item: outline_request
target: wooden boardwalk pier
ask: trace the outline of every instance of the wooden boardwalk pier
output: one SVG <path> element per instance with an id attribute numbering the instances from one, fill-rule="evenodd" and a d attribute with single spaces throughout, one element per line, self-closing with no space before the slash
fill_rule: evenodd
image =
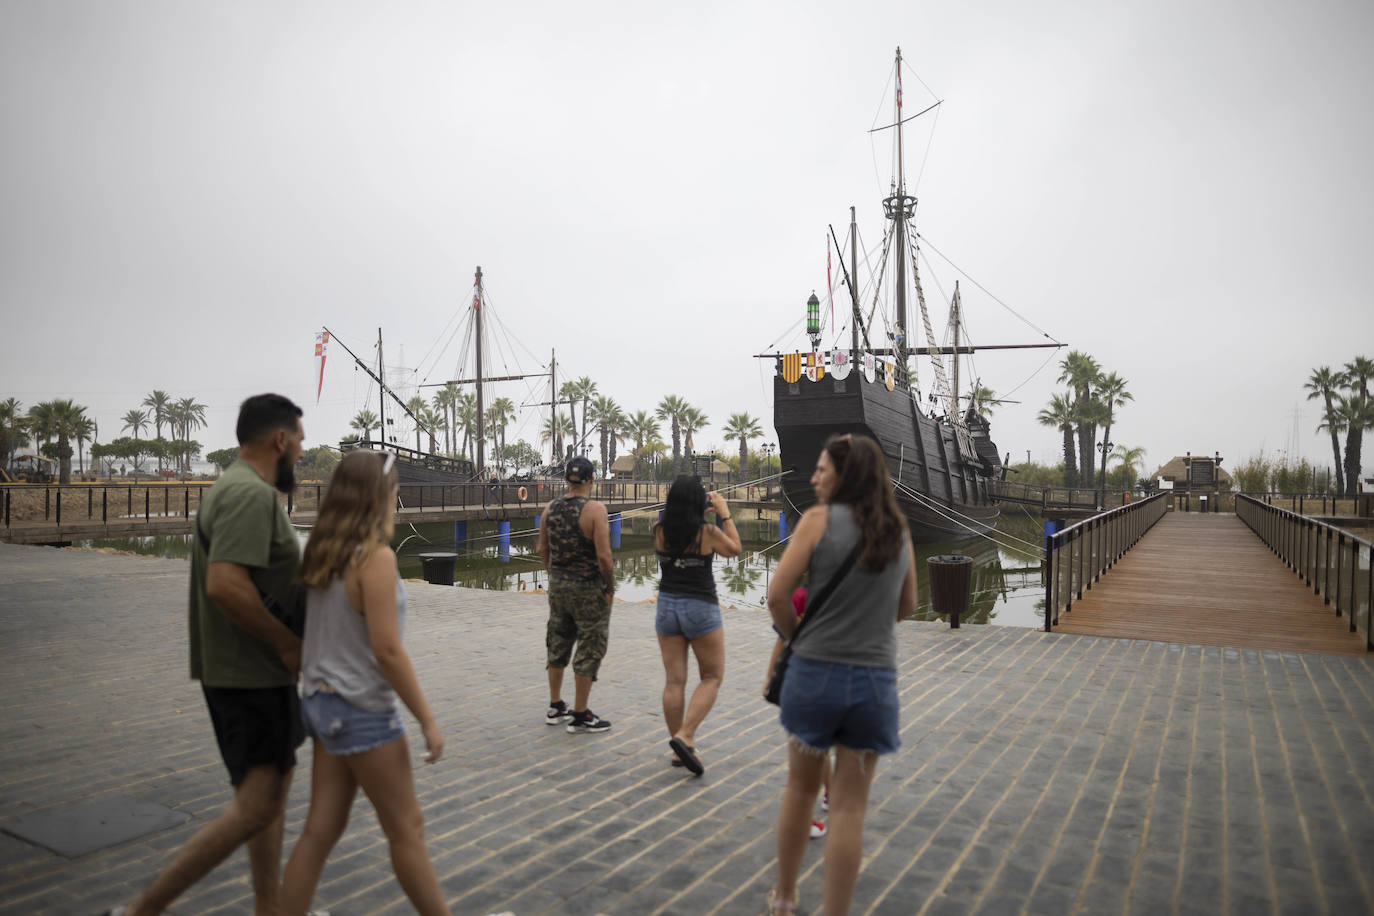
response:
<path id="1" fill-rule="evenodd" d="M 1339 615 L 1292 571 L 1236 515 L 1168 513 L 1100 579 L 1075 599 L 1053 628 L 1057 632 L 1215 646 L 1365 656 L 1365 638 L 1351 630 L 1349 617 Z"/>

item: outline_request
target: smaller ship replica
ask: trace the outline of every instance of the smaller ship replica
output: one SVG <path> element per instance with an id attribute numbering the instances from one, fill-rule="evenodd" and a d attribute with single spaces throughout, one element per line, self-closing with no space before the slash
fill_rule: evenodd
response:
<path id="1" fill-rule="evenodd" d="M 980 350 L 1061 347 L 1059 343 L 970 346 L 961 342 L 961 302 L 957 281 L 949 305 L 952 346 L 937 345 L 918 270 L 919 237 L 912 224 L 918 199 L 907 193 L 902 154 L 903 124 L 935 108 L 939 103 L 904 119 L 901 90 L 901 48 L 896 53 L 895 121 L 875 130 L 894 132 L 896 173 L 888 196 L 881 202 L 887 223 L 874 288 L 880 291 L 890 270 L 893 295 L 883 319 L 891 331 L 876 347 L 861 311 L 857 279 L 859 262 L 855 210 L 850 207 L 849 268 L 844 268 L 845 253 L 831 231 L 852 300 L 850 348 L 821 348 L 820 299 L 813 293 L 807 303 L 807 330 L 811 351 L 764 355 L 775 361 L 774 420 L 784 475 L 781 484 L 788 513 L 796 517 L 816 500 L 809 481 L 824 441 L 832 434 L 866 435 L 879 443 L 887 459 L 899 502 L 910 523 L 914 542 L 944 542 L 986 533 L 996 525 L 1001 510 L 993 489 L 1006 472 L 988 422 L 970 396 L 966 409 L 960 397 L 959 357 Z M 924 402 L 910 357 L 931 356 L 935 384 Z M 909 301 L 915 301 L 928 346 L 910 346 L 906 335 Z M 875 300 L 869 315 L 870 323 L 880 304 Z"/>
<path id="2" fill-rule="evenodd" d="M 550 381 L 550 403 L 557 410 L 557 371 L 556 354 L 552 356 L 548 372 L 488 376 L 484 375 L 483 352 L 483 275 L 480 265 L 475 272 L 473 296 L 468 315 L 470 330 L 467 336 L 474 342 L 475 364 L 474 377 L 419 387 L 440 387 L 444 385 L 473 385 L 475 395 L 475 462 L 467 457 L 457 457 L 408 448 L 386 437 L 388 401 L 393 414 L 403 414 L 412 420 L 416 429 L 430 434 L 431 443 L 437 438 L 429 424 L 415 414 L 395 390 L 387 384 L 385 367 L 383 363 L 382 332 L 378 329 L 376 367 L 365 362 L 326 327 L 322 343 L 337 342 L 378 387 L 379 439 L 349 437 L 339 441 L 340 450 L 345 452 L 360 448 L 389 452 L 395 455 L 400 484 L 407 487 L 420 485 L 433 486 L 467 483 L 484 480 L 492 473 L 486 462 L 485 387 L 488 383 L 547 377 Z M 317 359 L 321 352 L 321 345 L 317 343 Z"/>

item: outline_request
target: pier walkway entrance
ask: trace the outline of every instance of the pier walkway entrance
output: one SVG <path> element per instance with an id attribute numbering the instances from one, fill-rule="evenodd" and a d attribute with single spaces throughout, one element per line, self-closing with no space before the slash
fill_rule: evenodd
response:
<path id="1" fill-rule="evenodd" d="M 1339 616 L 1271 551 L 1238 517 L 1232 514 L 1191 514 L 1169 513 L 1057 619 L 1055 632 L 1217 646 L 1365 656 L 1365 638 L 1351 631 L 1349 617 Z"/>

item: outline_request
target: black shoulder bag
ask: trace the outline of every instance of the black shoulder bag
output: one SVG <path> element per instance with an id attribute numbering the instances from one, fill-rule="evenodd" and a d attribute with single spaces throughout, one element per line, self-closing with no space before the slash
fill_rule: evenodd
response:
<path id="1" fill-rule="evenodd" d="M 807 621 L 813 618 L 820 608 L 851 570 L 860 552 L 861 542 L 856 544 L 837 571 L 821 590 L 799 621 L 797 626 L 782 652 L 771 674 L 767 691 L 764 696 L 766 701 L 775 705 L 780 704 L 780 696 L 786 670 L 792 654 L 792 646 Z"/>
<path id="2" fill-rule="evenodd" d="M 258 587 L 259 597 L 268 611 L 298 637 L 303 638 L 305 626 L 306 606 L 306 589 L 298 583 L 293 583 L 285 605 Z M 210 549 L 210 540 L 201 527 L 198 515 L 195 524 L 195 530 L 208 564 Z"/>

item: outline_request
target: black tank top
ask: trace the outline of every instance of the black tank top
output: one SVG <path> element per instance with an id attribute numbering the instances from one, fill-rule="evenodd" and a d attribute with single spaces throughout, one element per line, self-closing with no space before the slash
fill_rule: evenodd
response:
<path id="1" fill-rule="evenodd" d="M 699 554 L 687 553 L 677 555 L 657 550 L 661 571 L 660 591 L 668 594 L 699 599 L 717 604 L 717 594 L 712 569 L 714 553 Z"/>
<path id="2" fill-rule="evenodd" d="M 558 497 L 549 504 L 544 523 L 547 527 L 550 556 L 550 570 L 553 577 L 567 581 L 593 581 L 601 578 L 594 542 L 583 533 L 579 524 L 580 514 L 588 499 L 584 497 Z"/>

